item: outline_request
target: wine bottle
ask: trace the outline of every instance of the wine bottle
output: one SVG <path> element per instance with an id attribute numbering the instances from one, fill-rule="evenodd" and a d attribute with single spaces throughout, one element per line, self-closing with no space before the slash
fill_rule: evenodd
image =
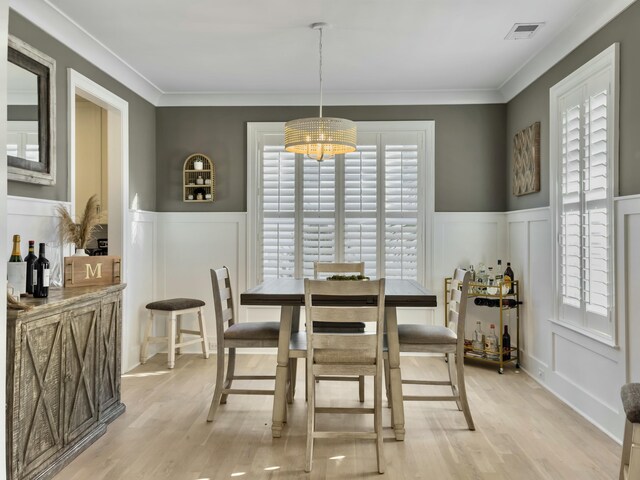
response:
<path id="1" fill-rule="evenodd" d="M 28 255 L 23 259 L 26 263 L 26 293 L 33 294 L 34 285 L 37 279 L 37 275 L 34 275 L 34 263 L 37 258 L 34 252 L 34 241 L 29 239 Z"/>
<path id="2" fill-rule="evenodd" d="M 495 332 L 495 324 L 490 324 L 490 332 L 485 338 L 485 347 L 487 358 L 494 360 L 499 360 L 498 345 L 498 340 L 497 336 Z"/>
<path id="3" fill-rule="evenodd" d="M 50 263 L 45 257 L 45 243 L 39 243 L 39 256 L 34 263 L 37 279 L 33 291 L 33 296 L 39 298 L 44 298 L 48 297 L 49 290 L 50 270 Z"/>
<path id="4" fill-rule="evenodd" d="M 509 294 L 513 294 L 514 293 L 513 282 L 515 280 L 513 271 L 511 268 L 510 262 L 507 262 L 507 266 L 504 272 L 504 277 L 509 276 L 510 280 L 511 280 L 510 285 Z"/>
<path id="5" fill-rule="evenodd" d="M 498 285 L 502 283 L 503 279 L 502 267 L 502 263 L 501 259 L 497 259 L 497 266 L 495 270 L 495 281 L 496 285 Z"/>
<path id="6" fill-rule="evenodd" d="M 484 346 L 484 335 L 481 328 L 481 323 L 479 320 L 476 324 L 476 329 L 474 332 L 474 336 L 472 342 L 472 349 L 480 354 L 483 354 Z"/>
<path id="7" fill-rule="evenodd" d="M 20 251 L 20 235 L 14 235 L 13 238 L 13 248 L 12 253 L 10 257 L 9 262 L 22 262 L 22 259 Z"/>
<path id="8" fill-rule="evenodd" d="M 511 348 L 510 340 L 510 336 L 508 332 L 508 327 L 506 324 L 504 327 L 504 331 L 502 339 L 503 355 L 503 360 L 510 360 L 511 358 L 511 353 L 510 346 Z"/>

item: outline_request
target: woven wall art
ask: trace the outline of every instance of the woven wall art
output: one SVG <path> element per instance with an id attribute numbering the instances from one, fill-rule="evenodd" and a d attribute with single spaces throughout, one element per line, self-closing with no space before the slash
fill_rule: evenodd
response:
<path id="1" fill-rule="evenodd" d="M 514 136 L 513 151 L 513 186 L 512 191 L 515 196 L 519 196 L 540 191 L 540 122 L 535 122 L 534 124 L 520 131 Z"/>

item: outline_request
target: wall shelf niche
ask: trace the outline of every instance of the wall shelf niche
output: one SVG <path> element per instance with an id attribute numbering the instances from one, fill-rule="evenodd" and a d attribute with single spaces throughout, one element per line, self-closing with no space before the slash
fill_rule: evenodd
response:
<path id="1" fill-rule="evenodd" d="M 185 161 L 183 167 L 183 201 L 189 203 L 196 203 L 213 202 L 215 197 L 215 170 L 212 160 L 204 154 L 197 153 L 189 156 Z"/>

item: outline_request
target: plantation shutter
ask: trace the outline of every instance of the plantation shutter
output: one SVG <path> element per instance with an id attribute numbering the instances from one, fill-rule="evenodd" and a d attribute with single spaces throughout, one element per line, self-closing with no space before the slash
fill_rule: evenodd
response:
<path id="1" fill-rule="evenodd" d="M 261 181 L 262 203 L 262 229 L 261 234 L 263 279 L 283 277 L 294 277 L 296 261 L 295 248 L 295 154 L 284 151 L 284 135 L 270 135 L 263 138 L 262 153 L 262 172 Z"/>
<path id="2" fill-rule="evenodd" d="M 313 261 L 331 262 L 336 261 L 336 203 L 335 199 L 336 183 L 336 159 L 327 159 L 320 162 L 306 157 L 303 161 L 303 195 L 302 248 L 303 276 L 308 277 L 313 277 L 314 272 Z"/>
<path id="3" fill-rule="evenodd" d="M 612 233 L 610 200 L 611 200 L 610 131 L 612 123 L 609 113 L 609 95 L 610 87 L 607 72 L 592 78 L 576 87 L 561 98 L 559 103 L 562 129 L 561 140 L 561 175 L 559 250 L 561 305 L 561 318 L 565 321 L 604 335 L 611 335 L 610 319 L 612 272 L 611 263 Z"/>
<path id="4" fill-rule="evenodd" d="M 379 132 L 369 126 L 370 130 L 359 133 L 357 151 L 319 162 L 284 151 L 283 133 L 264 133 L 259 138 L 260 163 L 258 167 L 257 250 L 258 281 L 281 277 L 312 277 L 314 261 L 365 262 L 365 274 L 372 277 L 402 278 L 420 280 L 424 269 L 419 267 L 419 259 L 425 257 L 421 250 L 419 233 L 424 224 L 424 202 L 419 202 L 418 181 L 425 135 L 424 130 Z"/>
<path id="5" fill-rule="evenodd" d="M 391 134 L 383 135 L 384 149 L 384 265 L 386 278 L 399 278 L 418 279 L 418 146 L 417 135 L 408 133 L 406 134 Z"/>
<path id="6" fill-rule="evenodd" d="M 344 155 L 344 261 L 349 262 L 365 261 L 365 275 L 373 277 L 377 276 L 378 260 L 377 222 L 378 210 L 378 160 L 376 140 L 376 135 L 360 134 L 358 139 L 361 144 L 357 146 L 357 151 Z"/>

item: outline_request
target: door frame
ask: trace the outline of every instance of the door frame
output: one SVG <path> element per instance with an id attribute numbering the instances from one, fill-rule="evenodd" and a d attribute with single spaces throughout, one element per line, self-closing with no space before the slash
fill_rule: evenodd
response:
<path id="1" fill-rule="evenodd" d="M 68 68 L 68 129 L 69 171 L 68 194 L 72 215 L 75 214 L 76 166 L 76 95 L 84 98 L 107 110 L 108 168 L 109 198 L 108 202 L 109 252 L 122 257 L 122 262 L 125 267 L 122 273 L 124 282 L 126 278 L 126 260 L 129 235 L 129 210 L 128 206 L 129 188 L 129 133 L 128 102 L 119 97 L 73 69 Z"/>
<path id="2" fill-rule="evenodd" d="M 129 109 L 128 102 L 75 70 L 68 68 L 68 89 L 67 93 L 68 113 L 68 141 L 69 163 L 68 197 L 71 205 L 71 214 L 75 216 L 76 161 L 76 94 L 107 110 L 107 156 L 109 193 L 108 197 L 109 255 L 120 255 L 122 262 L 121 281 L 126 283 L 128 276 L 128 263 L 130 245 L 129 176 Z M 128 312 L 128 296 L 124 290 L 122 312 Z M 123 330 L 122 345 L 128 345 L 127 331 Z M 125 353 L 122 358 L 122 364 L 126 365 L 128 360 Z M 129 350 L 123 349 L 123 353 Z"/>

